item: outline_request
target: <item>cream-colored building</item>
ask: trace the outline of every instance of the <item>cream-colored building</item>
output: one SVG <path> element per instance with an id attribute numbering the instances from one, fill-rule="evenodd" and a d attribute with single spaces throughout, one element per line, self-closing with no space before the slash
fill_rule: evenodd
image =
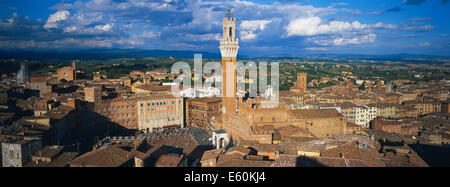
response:
<path id="1" fill-rule="evenodd" d="M 377 107 L 377 117 L 390 118 L 398 118 L 398 104 L 388 103 L 377 103 L 379 104 L 374 104 L 370 106 Z"/>
<path id="2" fill-rule="evenodd" d="M 369 128 L 370 121 L 371 121 L 376 118 L 377 114 L 377 108 L 374 106 L 370 106 L 364 105 L 358 106 L 350 103 L 346 103 L 342 105 L 341 106 L 341 111 L 342 115 L 346 118 L 348 122 L 354 123 L 363 127 L 364 128 Z"/>
<path id="3" fill-rule="evenodd" d="M 138 112 L 139 130 L 148 133 L 158 129 L 162 129 L 163 127 L 178 126 L 183 126 L 183 98 L 177 98 L 172 96 L 168 94 L 156 94 L 158 95 L 139 98 L 138 103 Z"/>

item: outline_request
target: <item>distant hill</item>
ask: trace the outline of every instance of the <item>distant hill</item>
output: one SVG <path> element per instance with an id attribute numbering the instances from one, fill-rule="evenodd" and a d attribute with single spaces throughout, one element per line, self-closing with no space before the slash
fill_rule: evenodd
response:
<path id="1" fill-rule="evenodd" d="M 319 57 L 338 58 L 357 59 L 376 60 L 398 60 L 416 58 L 450 58 L 450 57 L 429 55 L 419 54 L 410 54 L 405 53 L 401 54 L 394 54 L 374 55 L 352 54 L 328 54 L 308 55 L 309 56 Z"/>
<path id="2" fill-rule="evenodd" d="M 11 58 L 22 60 L 106 60 L 122 58 L 135 58 L 158 57 L 171 57 L 192 59 L 194 57 L 194 53 L 202 53 L 204 59 L 220 59 L 221 57 L 220 53 L 215 53 L 195 51 L 156 50 L 126 49 L 87 49 L 85 50 L 0 50 L 0 59 L 13 59 Z M 319 60 L 328 59 L 353 60 L 381 60 L 386 61 L 388 60 L 393 61 L 417 59 L 433 59 L 442 58 L 449 59 L 449 57 L 415 54 L 400 54 L 378 55 L 339 54 L 315 54 L 311 55 L 300 55 L 296 56 L 284 55 L 271 56 L 267 55 L 238 55 L 238 59 L 257 59 L 280 60 L 292 60 L 315 59 Z"/>
<path id="3" fill-rule="evenodd" d="M 75 50 L 71 51 L 51 50 L 0 50 L 0 59 L 13 59 L 28 60 L 107 60 L 121 58 L 134 58 L 157 57 L 166 57 L 189 58 L 193 58 L 195 53 L 202 53 L 204 59 L 220 59 L 220 53 L 214 53 L 191 51 L 181 51 L 159 50 L 150 50 L 128 49 L 92 49 L 90 50 Z"/>

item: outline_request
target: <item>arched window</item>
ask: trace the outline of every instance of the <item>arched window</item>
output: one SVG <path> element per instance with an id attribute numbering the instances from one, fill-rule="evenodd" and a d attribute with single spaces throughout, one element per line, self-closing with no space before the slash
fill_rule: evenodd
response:
<path id="1" fill-rule="evenodd" d="M 233 35 L 232 34 L 232 27 L 230 27 L 229 30 L 229 36 L 231 39 Z"/>

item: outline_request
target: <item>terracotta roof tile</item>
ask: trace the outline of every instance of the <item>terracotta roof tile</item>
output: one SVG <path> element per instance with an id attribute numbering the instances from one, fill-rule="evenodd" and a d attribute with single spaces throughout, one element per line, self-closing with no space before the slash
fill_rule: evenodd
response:
<path id="1" fill-rule="evenodd" d="M 134 154 L 116 147 L 112 146 L 107 146 L 109 147 L 102 147 L 96 150 L 87 153 L 79 157 L 71 162 L 71 165 L 82 166 L 105 167 L 117 167 L 121 166 L 134 157 Z"/>
<path id="2" fill-rule="evenodd" d="M 182 154 L 181 156 L 163 155 L 161 155 L 158 159 L 155 164 L 156 167 L 178 167 L 183 158 Z"/>

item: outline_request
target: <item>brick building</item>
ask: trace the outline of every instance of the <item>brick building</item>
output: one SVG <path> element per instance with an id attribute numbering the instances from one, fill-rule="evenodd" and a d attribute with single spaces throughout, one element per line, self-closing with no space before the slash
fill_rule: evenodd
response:
<path id="1" fill-rule="evenodd" d="M 419 116 L 425 115 L 431 113 L 441 112 L 442 107 L 441 106 L 441 102 L 432 102 L 414 101 L 407 101 L 409 102 L 405 102 L 405 106 L 415 107 Z"/>
<path id="2" fill-rule="evenodd" d="M 418 135 L 418 133 L 419 127 L 415 125 L 407 123 L 408 122 L 402 121 L 388 120 L 384 120 L 380 118 L 376 118 L 376 119 L 372 121 L 371 128 L 373 130 L 378 131 L 382 131 L 386 132 L 395 133 L 403 135 L 414 135 L 414 136 Z"/>
<path id="3" fill-rule="evenodd" d="M 378 103 L 376 104 L 372 104 L 369 106 L 376 106 L 377 108 L 377 117 L 392 118 L 398 118 L 398 108 L 402 105 L 390 103 Z"/>
<path id="4" fill-rule="evenodd" d="M 85 97 L 85 101 L 89 102 L 93 102 L 100 101 L 102 98 L 102 89 L 99 87 L 85 87 L 84 90 Z"/>
<path id="5" fill-rule="evenodd" d="M 400 103 L 400 99 L 401 95 L 400 94 L 392 93 L 387 93 L 385 96 L 385 102 L 387 103 L 398 104 Z"/>
<path id="6" fill-rule="evenodd" d="M 148 94 L 143 94 L 137 98 L 138 100 L 138 112 L 139 130 L 146 132 L 152 132 L 158 129 L 162 129 L 166 127 L 183 126 L 184 122 L 184 107 L 183 98 L 179 98 L 173 97 L 171 94 L 155 93 L 148 96 Z"/>
<path id="7" fill-rule="evenodd" d="M 8 143 L 2 143 L 2 166 L 5 167 L 21 167 L 26 163 L 31 160 L 32 156 L 34 153 L 42 148 L 42 142 L 41 140 L 25 139 L 21 139 L 14 142 Z"/>
<path id="8" fill-rule="evenodd" d="M 441 103 L 441 112 L 446 113 L 450 113 L 450 108 L 449 101 L 445 101 Z"/>
<path id="9" fill-rule="evenodd" d="M 176 126 L 182 126 L 184 121 L 183 116 L 183 98 L 176 98 L 169 94 L 157 93 L 144 93 L 140 94 L 136 94 L 129 97 L 120 97 L 112 99 L 99 101 L 95 103 L 95 112 L 106 117 L 111 121 L 116 123 L 128 129 L 137 129 L 146 132 L 152 132 L 157 129 L 161 129 L 165 127 Z"/>
<path id="10" fill-rule="evenodd" d="M 290 90 L 291 92 L 298 93 L 306 93 L 307 89 L 307 73 L 298 73 L 297 76 L 297 80 L 294 84 L 294 85 Z"/>
<path id="11" fill-rule="evenodd" d="M 0 104 L 6 104 L 8 101 L 8 90 L 2 87 L 0 87 Z"/>
<path id="12" fill-rule="evenodd" d="M 64 67 L 57 70 L 57 79 L 60 80 L 72 81 L 76 80 L 76 64 L 74 63 L 72 63 L 72 66 Z"/>
<path id="13" fill-rule="evenodd" d="M 198 99 L 191 99 L 187 100 L 186 105 L 186 117 L 187 125 L 188 127 L 193 126 L 203 128 L 210 128 L 211 126 L 210 121 L 211 123 L 212 118 L 215 118 L 221 114 L 222 102 L 221 98 L 202 98 Z"/>
<path id="14" fill-rule="evenodd" d="M 119 125 L 128 129 L 138 129 L 137 106 L 137 100 L 132 99 L 128 99 L 116 98 L 118 99 L 106 100 L 101 101 L 95 103 L 95 112 L 104 116 L 113 122 Z"/>
<path id="15" fill-rule="evenodd" d="M 45 76 L 31 76 L 30 79 L 30 89 L 35 90 L 39 92 L 39 96 L 42 97 L 43 95 L 43 94 L 47 92 L 47 77 Z"/>

